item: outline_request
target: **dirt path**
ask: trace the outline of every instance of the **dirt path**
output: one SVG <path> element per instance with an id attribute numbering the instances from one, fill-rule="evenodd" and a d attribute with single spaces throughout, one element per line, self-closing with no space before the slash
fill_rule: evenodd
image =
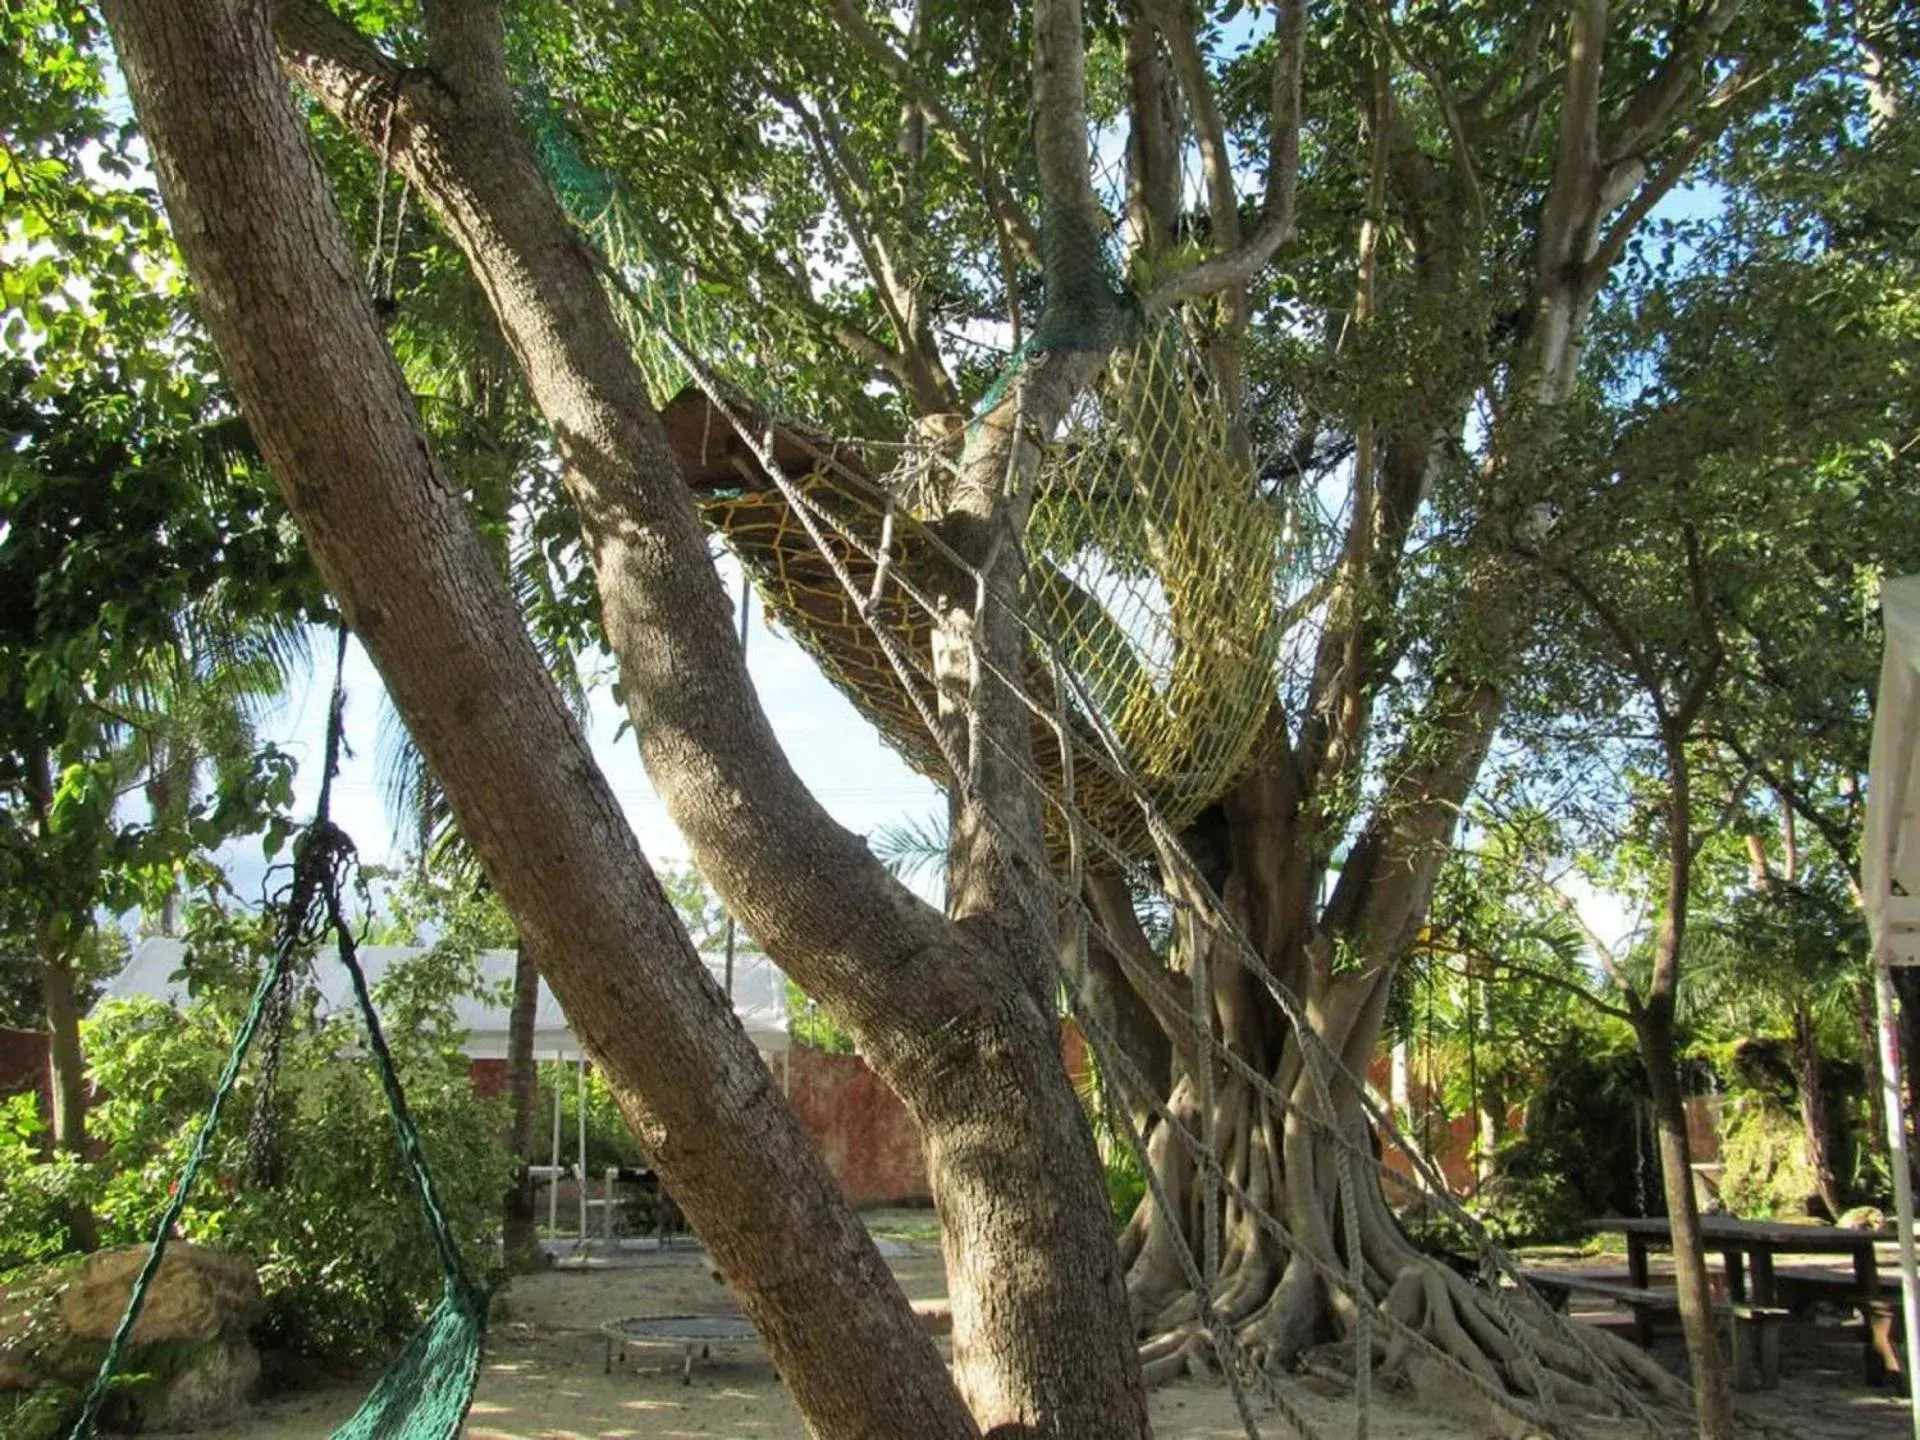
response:
<path id="1" fill-rule="evenodd" d="M 683 1346 L 632 1344 L 610 1355 L 601 1324 L 630 1316 L 737 1314 L 730 1295 L 713 1277 L 699 1248 L 684 1242 L 674 1250 L 623 1255 L 619 1264 L 561 1268 L 518 1280 L 500 1304 L 467 1432 L 469 1440 L 582 1440 L 586 1437 L 730 1437 L 740 1440 L 801 1440 L 806 1432 L 758 1342 L 715 1345 L 683 1384 Z M 1830 1323 L 1789 1332 L 1781 1389 L 1740 1398 L 1740 1409 L 1757 1436 L 1780 1440 L 1902 1440 L 1911 1433 L 1900 1397 L 1859 1384 L 1858 1341 Z M 349 1417 L 365 1393 L 361 1385 L 307 1392 L 264 1403 L 224 1430 L 201 1432 L 201 1440 L 324 1440 Z M 1225 1384 L 1188 1379 L 1163 1387 L 1150 1398 L 1155 1434 L 1162 1440 L 1231 1440 L 1244 1434 Z M 1382 1388 L 1372 1398 L 1370 1431 L 1375 1440 L 1467 1440 L 1491 1433 L 1485 1421 L 1423 1407 L 1406 1393 Z M 1355 1411 L 1348 1386 L 1305 1375 L 1284 1381 L 1286 1396 L 1325 1437 L 1351 1436 Z M 880 1243 L 909 1297 L 922 1301 L 944 1295 L 944 1277 L 934 1244 L 887 1236 Z M 1582 1432 L 1601 1440 L 1629 1434 L 1619 1423 L 1588 1423 Z M 1258 1406 L 1264 1435 L 1286 1435 L 1288 1429 Z"/>
<path id="2" fill-rule="evenodd" d="M 516 1280 L 490 1333 L 487 1356 L 467 1432 L 470 1440 L 575 1440 L 579 1437 L 738 1437 L 742 1440 L 802 1440 L 805 1429 L 759 1344 L 715 1345 L 709 1358 L 695 1360 L 690 1383 L 682 1384 L 683 1347 L 632 1344 L 610 1372 L 601 1323 L 631 1315 L 726 1314 L 734 1310 L 728 1292 L 712 1278 L 702 1254 L 690 1246 L 616 1267 L 558 1270 Z M 200 1433 L 201 1440 L 322 1440 L 349 1417 L 365 1390 L 341 1388 L 299 1394 L 262 1404 L 228 1428 Z M 1244 1434 L 1224 1383 L 1183 1380 L 1159 1389 L 1151 1399 L 1155 1434 L 1165 1440 L 1227 1440 Z M 1465 1440 L 1476 1431 L 1381 1393 L 1374 1399 L 1372 1433 L 1379 1440 Z M 1287 1394 L 1327 1435 L 1352 1434 L 1353 1403 L 1339 1386 L 1304 1378 L 1287 1381 Z M 930 1245 L 886 1241 L 890 1261 L 910 1297 L 925 1300 L 945 1293 L 938 1252 Z M 1268 1433 L 1286 1433 L 1277 1422 Z"/>

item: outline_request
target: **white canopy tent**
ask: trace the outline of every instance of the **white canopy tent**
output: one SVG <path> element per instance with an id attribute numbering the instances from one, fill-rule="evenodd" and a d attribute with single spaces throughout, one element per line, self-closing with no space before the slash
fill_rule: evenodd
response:
<path id="1" fill-rule="evenodd" d="M 1920 1278 L 1916 1265 L 1913 1197 L 1907 1156 L 1905 1106 L 1891 969 L 1920 964 L 1920 575 L 1886 582 L 1881 595 L 1886 644 L 1873 732 L 1862 861 L 1862 898 L 1872 939 L 1879 1042 L 1899 1235 L 1912 1422 L 1916 1440 L 1920 1440 L 1920 1370 L 1913 1358 L 1920 1335 Z"/>
<path id="2" fill-rule="evenodd" d="M 768 1060 L 784 1059 L 789 1043 L 786 977 L 764 953 L 735 946 L 731 956 L 719 949 L 700 953 L 717 984 L 730 989 L 734 1010 L 749 1038 Z M 504 1061 L 507 1057 L 511 985 L 516 959 L 512 950 L 488 950 L 477 956 L 483 989 L 499 1000 L 468 993 L 455 1002 L 456 1019 L 467 1034 L 461 1052 L 473 1060 Z M 578 1109 L 579 1233 L 583 1243 L 588 1233 L 586 1155 L 586 1061 L 578 1041 L 544 979 L 539 986 L 533 1050 L 537 1058 L 576 1065 Z M 180 975 L 188 952 L 185 941 L 150 937 L 141 942 L 122 971 L 107 985 L 101 1000 L 148 997 L 178 1006 L 187 1002 L 187 987 Z M 324 951 L 311 970 L 321 1016 L 352 1013 L 355 1004 L 347 971 Z M 393 968 L 427 952 L 423 947 L 363 946 L 355 952 L 370 985 L 377 987 Z M 555 1086 L 550 1181 L 561 1175 L 562 1088 Z M 556 1229 L 558 1186 L 548 1186 L 548 1230 Z M 611 1202 L 611 1181 L 604 1202 Z"/>
<path id="3" fill-rule="evenodd" d="M 742 948 L 734 956 L 732 994 L 734 1008 L 754 1045 L 765 1055 L 778 1056 L 788 1047 L 788 1014 L 784 976 L 766 955 Z M 140 943 L 126 966 L 106 988 L 103 998 L 152 997 L 178 1006 L 187 999 L 186 985 L 178 977 L 186 957 L 186 943 L 176 939 L 149 938 Z M 473 994 L 456 1001 L 456 1017 L 468 1034 L 462 1052 L 473 1059 L 506 1059 L 509 1006 L 505 999 L 493 1004 Z M 580 1059 L 580 1046 L 545 981 L 540 982 L 534 1049 L 542 1059 Z M 352 1011 L 352 993 L 345 969 L 323 954 L 312 970 L 323 1016 Z M 393 967 L 426 952 L 418 947 L 364 946 L 356 953 L 371 985 L 377 986 Z M 510 989 L 516 958 L 511 950 L 489 950 L 477 956 L 484 987 L 503 995 Z M 724 984 L 725 956 L 717 950 L 701 955 L 717 982 Z"/>

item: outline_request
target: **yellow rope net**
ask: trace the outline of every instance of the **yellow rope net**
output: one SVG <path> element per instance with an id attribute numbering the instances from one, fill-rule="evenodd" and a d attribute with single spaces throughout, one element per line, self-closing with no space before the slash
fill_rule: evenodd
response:
<path id="1" fill-rule="evenodd" d="M 1277 637 L 1273 586 L 1279 524 L 1204 391 L 1204 372 L 1177 325 L 1150 330 L 1110 361 L 1104 383 L 1074 414 L 1040 466 L 1028 534 L 1028 617 L 1036 635 L 1049 636 L 1082 686 L 1074 698 L 1075 723 L 1102 729 L 1136 779 L 1126 782 L 1093 741 L 1077 747 L 1074 806 L 1091 826 L 1132 848 L 1145 845 L 1145 822 L 1131 785 L 1144 782 L 1167 824 L 1181 826 L 1223 794 L 1248 765 L 1272 704 Z M 907 685 L 918 685 L 925 709 L 933 706 L 931 682 L 893 666 L 815 538 L 817 534 L 922 672 L 930 669 L 931 620 L 901 587 L 926 595 L 970 593 L 971 586 L 906 519 L 916 518 L 932 472 L 951 463 L 962 435 L 908 446 L 878 479 L 857 451 L 810 444 L 791 432 L 775 431 L 773 454 L 805 498 L 832 518 L 812 534 L 742 441 L 697 391 L 687 391 L 666 410 L 669 433 L 710 525 L 740 556 L 768 609 L 910 764 L 939 781 L 949 778 Z M 1035 762 L 1057 798 L 1062 774 L 1059 740 L 1042 725 L 1035 734 Z M 1028 679 L 1037 710 L 1051 711 L 1054 697 L 1044 666 L 1033 666 Z M 876 587 L 882 557 L 894 580 Z"/>
<path id="2" fill-rule="evenodd" d="M 1277 642 L 1274 580 L 1280 530 L 1273 505 L 1259 496 L 1250 462 L 1237 457 L 1221 408 L 1208 402 L 1202 365 L 1176 324 L 1152 328 L 1110 362 L 1104 384 L 1042 463 L 1027 540 L 1035 584 L 1027 602 L 1039 629 L 1053 637 L 1066 667 L 1079 677 L 1134 774 L 1143 778 L 1167 822 L 1178 828 L 1223 794 L 1246 767 L 1273 703 Z"/>

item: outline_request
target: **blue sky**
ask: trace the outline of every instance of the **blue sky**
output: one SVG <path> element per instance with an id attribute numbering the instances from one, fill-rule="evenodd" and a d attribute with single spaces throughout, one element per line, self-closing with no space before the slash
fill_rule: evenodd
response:
<path id="1" fill-rule="evenodd" d="M 749 613 L 748 667 L 762 703 L 794 769 L 833 816 L 858 834 L 944 811 L 944 799 L 935 786 L 908 768 L 790 638 L 769 624 L 756 597 Z M 335 788 L 334 813 L 368 863 L 394 863 L 405 853 L 378 786 L 378 736 L 385 703 L 383 683 L 356 641 L 350 645 L 347 669 L 347 736 L 351 750 Z M 594 755 L 650 858 L 655 864 L 686 862 L 689 851 L 645 774 L 631 731 L 615 739 L 623 717 L 603 684 L 592 694 L 588 734 Z M 263 737 L 280 745 L 298 761 L 296 815 L 309 816 L 317 798 L 331 670 L 331 644 L 318 643 L 313 674 L 299 681 L 263 726 Z M 251 843 L 229 851 L 229 872 L 243 899 L 259 896 L 264 865 Z M 731 594 L 738 594 L 739 569 L 728 555 L 718 565 Z"/>

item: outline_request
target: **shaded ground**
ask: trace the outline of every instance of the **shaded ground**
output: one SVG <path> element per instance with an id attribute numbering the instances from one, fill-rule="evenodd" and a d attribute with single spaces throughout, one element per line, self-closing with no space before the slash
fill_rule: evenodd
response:
<path id="1" fill-rule="evenodd" d="M 1857 1316 L 1848 1308 L 1822 1306 L 1808 1319 L 1787 1323 L 1781 1331 L 1781 1383 L 1775 1390 L 1735 1395 L 1739 1415 L 1758 1433 L 1822 1440 L 1909 1440 L 1913 1433 L 1903 1380 L 1888 1387 L 1868 1387 L 1864 1377 L 1864 1337 Z M 1624 1252 L 1592 1255 L 1570 1249 L 1534 1252 L 1527 1259 L 1528 1269 L 1563 1270 L 1627 1283 Z M 1685 1374 L 1685 1352 L 1677 1327 L 1668 1324 L 1657 1333 L 1652 1351 L 1671 1371 Z M 1577 1293 L 1569 1313 L 1596 1323 L 1616 1323 L 1627 1333 L 1625 1314 Z M 1656 1253 L 1650 1265 L 1649 1284 L 1655 1289 L 1673 1286 L 1671 1261 Z M 1796 1268 L 1829 1270 L 1838 1275 L 1852 1274 L 1846 1260 L 1795 1260 Z M 1881 1275 L 1898 1275 L 1891 1252 L 1881 1257 Z M 1709 1273 L 1717 1290 L 1724 1282 L 1716 1259 Z"/>
<path id="2" fill-rule="evenodd" d="M 472 1440 L 574 1440 L 578 1437 L 729 1437 L 800 1440 L 804 1428 L 758 1343 L 719 1345 L 694 1363 L 690 1384 L 682 1384 L 683 1346 L 631 1344 L 612 1364 L 600 1326 L 608 1320 L 643 1315 L 736 1313 L 729 1294 L 711 1275 L 701 1250 L 685 1240 L 664 1252 L 649 1250 L 573 1263 L 515 1282 L 492 1329 L 485 1365 L 467 1433 Z M 1868 1390 L 1861 1381 L 1859 1335 L 1830 1322 L 1790 1328 L 1783 1343 L 1783 1387 L 1766 1395 L 1741 1397 L 1741 1408 L 1759 1432 L 1827 1440 L 1902 1440 L 1911 1433 L 1903 1403 L 1894 1395 Z M 290 1396 L 260 1405 L 231 1427 L 201 1434 L 221 1440 L 322 1440 L 351 1414 L 364 1389 L 338 1388 Z M 1225 1384 L 1187 1379 L 1163 1387 L 1151 1399 L 1155 1433 L 1165 1440 L 1212 1440 L 1243 1435 Z M 888 1258 L 910 1297 L 929 1300 L 944 1294 L 944 1278 L 926 1212 L 891 1212 L 871 1217 Z M 1371 1405 L 1371 1434 L 1383 1440 L 1461 1440 L 1487 1433 L 1484 1425 L 1422 1407 L 1408 1395 L 1381 1390 Z M 1352 1434 L 1354 1407 L 1344 1385 L 1309 1374 L 1287 1380 L 1287 1396 L 1328 1437 Z M 1682 1363 L 1677 1337 L 1663 1337 L 1655 1349 L 1675 1369 Z M 1617 1426 L 1593 1427 L 1589 1434 L 1627 1434 Z M 1288 1433 L 1275 1417 L 1266 1434 Z"/>

